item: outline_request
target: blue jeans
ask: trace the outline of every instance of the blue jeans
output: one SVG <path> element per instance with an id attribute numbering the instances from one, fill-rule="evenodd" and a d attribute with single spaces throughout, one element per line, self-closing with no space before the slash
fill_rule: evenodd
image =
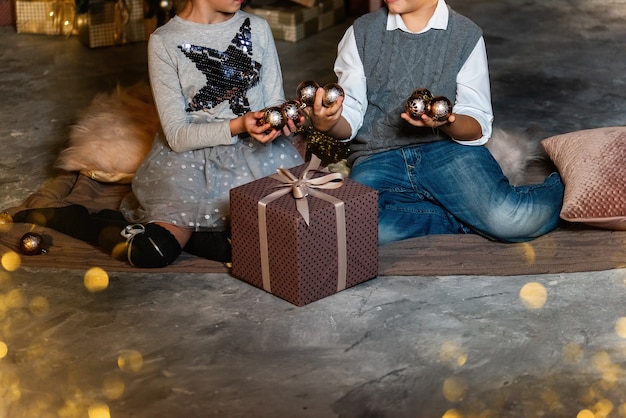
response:
<path id="1" fill-rule="evenodd" d="M 350 178 L 379 191 L 379 243 L 384 244 L 395 241 L 432 234 L 478 233 L 490 239 L 505 242 L 525 242 L 544 234 L 557 227 L 563 199 L 564 187 L 559 174 L 555 172 L 549 175 L 542 184 L 515 187 L 510 185 L 497 162 L 485 147 L 462 145 L 450 140 L 442 140 L 378 153 L 358 161 L 352 169 Z"/>

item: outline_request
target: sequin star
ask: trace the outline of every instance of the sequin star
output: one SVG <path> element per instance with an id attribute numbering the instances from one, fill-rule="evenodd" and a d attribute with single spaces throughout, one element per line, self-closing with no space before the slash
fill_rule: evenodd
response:
<path id="1" fill-rule="evenodd" d="M 210 48 L 188 44 L 184 44 L 178 47 L 196 66 L 207 77 L 207 83 L 192 99 L 187 108 L 188 112 L 212 108 L 225 101 L 229 101 L 231 110 L 237 115 L 242 115 L 251 110 L 246 95 L 248 90 L 258 84 L 261 64 L 251 58 L 252 52 L 250 21 L 246 19 L 226 50 L 222 51 Z"/>

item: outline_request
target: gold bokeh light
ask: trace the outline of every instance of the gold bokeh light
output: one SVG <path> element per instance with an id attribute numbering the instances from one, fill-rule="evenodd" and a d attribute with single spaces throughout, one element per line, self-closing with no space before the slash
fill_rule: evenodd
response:
<path id="1" fill-rule="evenodd" d="M 115 377 L 106 377 L 103 382 L 103 392 L 105 396 L 109 399 L 119 399 L 123 394 L 125 389 L 125 385 L 121 378 Z"/>
<path id="2" fill-rule="evenodd" d="M 108 275 L 105 270 L 99 267 L 92 267 L 85 273 L 84 280 L 84 284 L 87 290 L 93 293 L 99 292 L 104 290 L 108 287 L 109 283 L 109 279 Z"/>
<path id="3" fill-rule="evenodd" d="M 143 357 L 141 353 L 135 350 L 126 350 L 119 354 L 117 363 L 119 368 L 124 371 L 138 372 L 142 369 L 143 365 Z"/>
<path id="4" fill-rule="evenodd" d="M 519 296 L 520 300 L 527 308 L 532 309 L 538 309 L 542 308 L 545 304 L 547 300 L 547 291 L 545 287 L 540 283 L 536 282 L 529 282 L 524 285 L 520 291 Z"/>
<path id="5" fill-rule="evenodd" d="M 535 250 L 531 244 L 527 243 L 523 243 L 521 244 L 524 257 L 525 260 L 527 264 L 534 264 L 536 259 L 536 254 Z"/>
<path id="6" fill-rule="evenodd" d="M 21 258 L 19 254 L 13 251 L 9 251 L 2 255 L 1 262 L 2 266 L 5 270 L 10 272 L 15 271 L 21 266 Z"/>
<path id="7" fill-rule="evenodd" d="M 109 407 L 105 404 L 101 403 L 99 404 L 95 404 L 89 407 L 88 412 L 88 417 L 91 418 L 110 418 L 110 412 Z"/>
<path id="8" fill-rule="evenodd" d="M 617 335 L 622 338 L 626 338 L 626 317 L 620 317 L 616 322 L 615 326 L 615 330 Z"/>
<path id="9" fill-rule="evenodd" d="M 444 380 L 442 391 L 443 391 L 444 398 L 450 402 L 457 402 L 462 401 L 468 389 L 467 384 L 461 379 L 457 377 L 449 377 Z"/>
<path id="10" fill-rule="evenodd" d="M 439 357 L 441 361 L 450 365 L 454 367 L 462 366 L 466 363 L 468 358 L 467 354 L 461 346 L 457 343 L 453 341 L 447 341 L 442 344 L 439 353 Z"/>
<path id="11" fill-rule="evenodd" d="M 463 416 L 460 412 L 454 409 L 449 409 L 451 410 L 447 410 L 442 417 L 443 418 L 462 418 Z"/>

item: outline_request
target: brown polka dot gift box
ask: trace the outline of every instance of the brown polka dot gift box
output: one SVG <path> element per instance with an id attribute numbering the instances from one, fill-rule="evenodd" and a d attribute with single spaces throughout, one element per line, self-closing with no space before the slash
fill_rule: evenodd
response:
<path id="1" fill-rule="evenodd" d="M 341 173 L 332 173 L 319 169 L 319 159 L 314 156 L 310 162 L 288 170 L 281 169 L 275 174 L 232 189 L 230 193 L 232 253 L 232 273 L 235 277 L 273 294 L 297 306 L 303 306 L 378 276 L 377 191 L 342 177 Z"/>

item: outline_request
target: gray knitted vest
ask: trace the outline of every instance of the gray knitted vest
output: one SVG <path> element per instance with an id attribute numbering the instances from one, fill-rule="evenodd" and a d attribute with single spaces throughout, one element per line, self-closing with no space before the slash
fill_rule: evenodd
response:
<path id="1" fill-rule="evenodd" d="M 442 132 L 436 133 L 430 128 L 415 128 L 399 117 L 404 112 L 406 100 L 416 88 L 427 88 L 434 96 L 445 96 L 454 102 L 456 95 L 456 76 L 473 50 L 482 33 L 481 29 L 467 18 L 451 10 L 447 30 L 432 30 L 419 34 L 413 34 L 398 30 L 386 31 L 387 9 L 383 8 L 359 18 L 354 23 L 354 31 L 357 48 L 362 61 L 367 82 L 367 93 L 368 105 L 364 118 L 363 125 L 350 145 L 352 153 L 349 159 L 350 164 L 360 157 L 412 144 L 423 143 L 446 138 Z"/>

